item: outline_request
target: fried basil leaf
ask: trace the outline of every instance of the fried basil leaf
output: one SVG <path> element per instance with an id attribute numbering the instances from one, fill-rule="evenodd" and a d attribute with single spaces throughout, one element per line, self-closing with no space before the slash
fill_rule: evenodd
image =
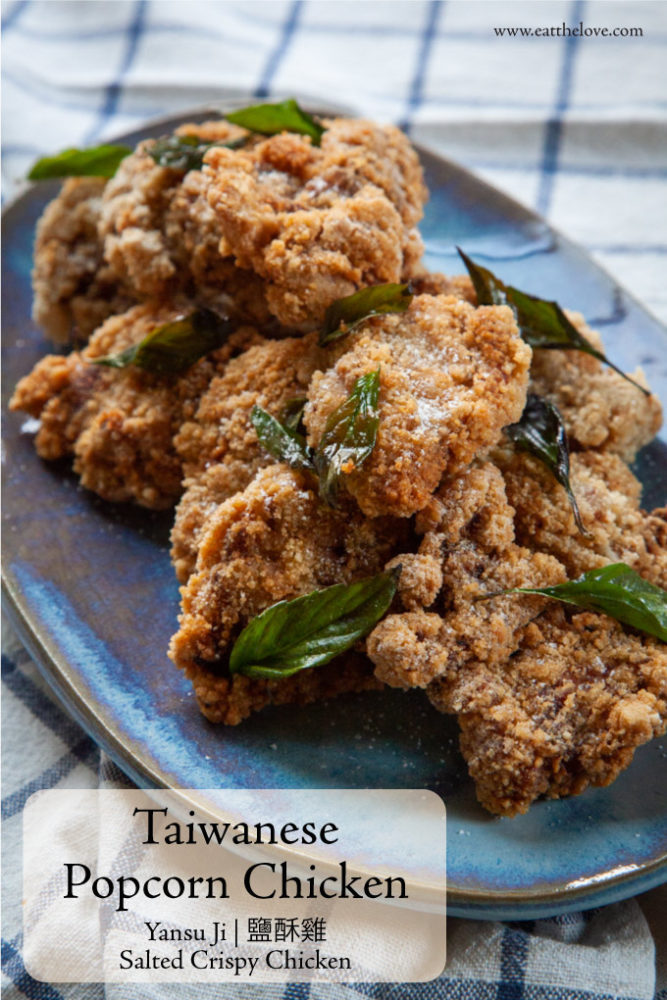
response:
<path id="1" fill-rule="evenodd" d="M 293 468 L 314 472 L 312 451 L 307 444 L 304 436 L 298 433 L 297 429 L 279 421 L 261 407 L 255 405 L 251 411 L 250 418 L 256 432 L 261 445 L 275 458 L 286 463 Z"/>
<path id="2" fill-rule="evenodd" d="M 205 141 L 194 135 L 178 135 L 174 134 L 155 141 L 147 151 L 156 164 L 176 171 L 183 172 L 201 169 L 205 153 L 213 147 L 238 148 L 245 144 L 246 138 L 242 137 L 226 141 L 210 142 Z"/>
<path id="3" fill-rule="evenodd" d="M 667 592 L 646 580 L 622 562 L 589 571 L 576 580 L 544 588 L 519 588 L 502 592 L 505 594 L 517 594 L 521 593 L 536 594 L 552 598 L 593 611 L 604 613 L 619 621 L 667 643 Z"/>
<path id="4" fill-rule="evenodd" d="M 322 665 L 351 647 L 371 630 L 387 611 L 395 594 L 400 567 L 351 584 L 337 584 L 288 601 L 282 601 L 268 608 L 249 623 L 240 634 L 233 647 L 229 663 L 230 672 L 257 678 L 278 679 L 288 677 L 302 670 Z"/>
<path id="5" fill-rule="evenodd" d="M 114 175 L 121 161 L 133 151 L 129 146 L 107 144 L 87 149 L 69 148 L 53 156 L 39 159 L 32 167 L 27 176 L 32 181 L 79 176 L 93 176 L 109 178 Z"/>
<path id="6" fill-rule="evenodd" d="M 597 349 L 579 332 L 556 302 L 541 299 L 505 284 L 491 271 L 472 261 L 461 249 L 457 248 L 473 283 L 479 305 L 508 305 L 514 312 L 522 338 L 533 348 L 578 350 L 594 357 L 614 370 L 646 395 L 651 393 L 626 374 Z"/>
<path id="7" fill-rule="evenodd" d="M 311 137 L 313 145 L 319 146 L 325 129 L 309 114 L 301 109 L 297 102 L 293 99 L 288 99 L 282 102 L 273 104 L 269 103 L 256 105 L 225 114 L 226 120 L 245 128 L 252 132 L 268 135 L 278 134 L 285 131 L 307 135 Z"/>
<path id="8" fill-rule="evenodd" d="M 131 365 L 156 374 L 180 374 L 201 358 L 224 344 L 235 328 L 229 320 L 222 318 L 209 309 L 201 308 L 188 315 L 180 317 L 155 329 L 137 344 L 115 355 L 89 359 L 92 363 L 115 368 L 124 368 Z"/>
<path id="9" fill-rule="evenodd" d="M 324 325 L 320 333 L 319 344 L 323 346 L 348 334 L 358 325 L 370 317 L 383 314 L 404 312 L 408 309 L 413 297 L 413 292 L 410 284 L 387 283 L 368 287 L 333 302 L 326 310 Z"/>
<path id="10" fill-rule="evenodd" d="M 281 413 L 281 421 L 289 430 L 302 432 L 303 420 L 303 415 L 307 399 L 306 395 L 298 397 L 294 397 L 286 402 Z"/>
<path id="11" fill-rule="evenodd" d="M 378 403 L 380 384 L 380 368 L 358 378 L 349 397 L 329 416 L 320 441 L 314 455 L 314 462 L 320 481 L 320 494 L 327 503 L 334 505 L 340 477 L 359 469 L 371 453 L 375 445 L 379 423 Z"/>
<path id="12" fill-rule="evenodd" d="M 520 449 L 529 453 L 538 459 L 551 471 L 555 478 L 566 491 L 578 529 L 583 534 L 589 534 L 582 522 L 577 502 L 570 484 L 570 469 L 568 441 L 562 417 L 557 407 L 548 401 L 534 394 L 529 394 L 521 419 L 516 423 L 505 428 L 505 432 L 511 441 Z"/>

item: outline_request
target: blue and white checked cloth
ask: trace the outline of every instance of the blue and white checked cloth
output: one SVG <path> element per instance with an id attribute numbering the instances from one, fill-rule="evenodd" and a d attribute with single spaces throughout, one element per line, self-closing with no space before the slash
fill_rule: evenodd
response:
<path id="1" fill-rule="evenodd" d="M 666 255 L 667 103 L 666 75 L 667 5 L 661 2 L 518 2 L 315 0 L 236 2 L 150 0 L 15 0 L 2 5 L 3 48 L 4 196 L 11 195 L 35 157 L 72 145 L 88 144 L 135 127 L 150 117 L 244 93 L 262 97 L 298 94 L 305 100 L 345 104 L 367 116 L 400 123 L 416 139 L 454 158 L 548 217 L 554 224 L 585 246 L 655 313 L 667 319 Z M 53 986 L 32 981 L 21 964 L 20 826 L 22 806 L 33 791 L 45 787 L 96 787 L 125 782 L 121 774 L 54 702 L 29 658 L 9 632 L 3 641 L 3 992 L 9 1000 L 24 996 L 44 1000 L 154 1000 L 158 997 L 239 1000 L 353 1000 L 358 997 L 481 1000 L 536 1000 L 667 999 L 667 893 L 662 889 L 616 906 L 565 918 L 513 925 L 450 920 L 447 974 L 433 983 L 409 986 L 227 986 L 215 991 L 190 987 Z M 500 37 L 495 28 L 558 28 L 564 23 L 571 27 L 642 28 L 642 37 Z"/>

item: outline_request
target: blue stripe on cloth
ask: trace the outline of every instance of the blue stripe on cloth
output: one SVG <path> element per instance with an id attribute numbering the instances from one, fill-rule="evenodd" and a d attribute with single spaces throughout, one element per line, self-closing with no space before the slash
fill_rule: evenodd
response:
<path id="1" fill-rule="evenodd" d="M 88 91 L 91 98 L 87 101 L 77 101 L 63 95 L 62 91 L 55 89 L 50 83 L 33 80 L 28 80 L 23 76 L 17 76 L 3 68 L 3 80 L 7 80 L 19 89 L 34 97 L 38 98 L 41 103 L 55 106 L 62 110 L 81 111 L 90 113 L 94 110 L 91 106 L 95 90 Z M 124 112 L 125 116 L 137 118 L 145 118 L 155 114 L 154 106 L 149 109 L 135 108 L 131 111 Z M 82 88 L 79 93 L 84 93 Z"/>
<path id="2" fill-rule="evenodd" d="M 554 115 L 546 124 L 541 167 L 541 175 L 536 204 L 538 212 L 543 215 L 547 214 L 550 207 L 562 135 L 563 124 L 562 120 L 569 103 L 572 83 L 574 62 L 579 37 L 572 35 L 564 39 L 564 50 Z M 583 20 L 584 8 L 584 0 L 574 0 L 570 15 L 570 22 L 575 25 Z"/>
<path id="3" fill-rule="evenodd" d="M 311 988 L 309 983 L 293 983 L 287 985 L 283 994 L 282 1000 L 308 1000 L 311 992 Z"/>
<path id="4" fill-rule="evenodd" d="M 108 39 L 127 33 L 127 27 L 113 27 L 80 31 L 62 31 L 44 30 L 20 26 L 16 31 L 21 35 L 36 40 L 47 42 L 61 42 L 90 41 Z M 182 23 L 167 24 L 151 23 L 149 31 L 151 35 L 158 34 L 169 34 L 188 35 L 210 39 L 212 34 L 218 37 L 223 37 L 221 33 L 217 32 L 210 26 L 203 28 L 194 25 Z M 19 0 L 19 3 L 27 3 L 29 0 Z"/>
<path id="5" fill-rule="evenodd" d="M 18 20 L 25 11 L 29 5 L 29 0 L 18 0 L 12 7 L 5 18 L 1 23 L 1 27 L 3 32 L 7 31 L 11 28 L 15 27 Z"/>
<path id="6" fill-rule="evenodd" d="M 27 676 L 16 668 L 13 662 L 3 653 L 2 658 L 2 680 L 10 692 L 22 702 L 42 724 L 46 725 L 52 732 L 68 746 L 78 741 L 82 734 L 80 726 L 66 714 Z"/>
<path id="7" fill-rule="evenodd" d="M 52 765 L 35 778 L 28 782 L 15 792 L 8 795 L 2 800 L 2 821 L 11 818 L 22 810 L 28 798 L 35 792 L 44 788 L 51 788 L 70 773 L 80 763 L 92 768 L 99 758 L 99 748 L 89 737 L 84 737 Z"/>
<path id="8" fill-rule="evenodd" d="M 48 983 L 39 982 L 31 977 L 26 971 L 19 951 L 8 941 L 3 938 L 2 943 L 2 969 L 24 995 L 32 1000 L 63 1000 L 63 995 Z"/>
<path id="9" fill-rule="evenodd" d="M 580 165 L 560 163 L 558 167 L 558 174 L 589 176 L 602 178 L 641 179 L 654 179 L 658 180 L 667 179 L 667 167 L 646 167 L 627 165 L 626 166 L 585 164 Z M 471 169 L 531 173 L 537 169 L 536 164 L 528 164 L 506 163 L 502 161 L 479 159 L 468 157 L 465 162 Z"/>
<path id="10" fill-rule="evenodd" d="M 501 980 L 498 985 L 497 1000 L 520 1000 L 524 995 L 524 984 L 529 940 L 529 936 L 522 930 L 515 928 L 505 927 L 501 944 L 500 967 Z"/>
<path id="11" fill-rule="evenodd" d="M 144 30 L 147 5 L 147 0 L 137 0 L 134 15 L 127 29 L 127 44 L 115 80 L 107 87 L 104 102 L 97 121 L 86 137 L 86 142 L 90 142 L 97 137 L 107 123 L 116 113 L 122 89 L 123 81 L 133 63 L 141 36 Z"/>
<path id="12" fill-rule="evenodd" d="M 443 7 L 443 0 L 430 0 L 428 8 L 426 22 L 423 30 L 417 58 L 416 66 L 408 96 L 406 114 L 400 126 L 406 133 L 410 132 L 411 122 L 422 101 L 423 86 L 430 54 L 437 28 L 437 22 Z"/>
<path id="13" fill-rule="evenodd" d="M 289 9 L 288 15 L 284 23 L 280 37 L 276 46 L 269 55 L 257 88 L 254 92 L 254 97 L 262 99 L 268 96 L 272 82 L 289 46 L 300 19 L 304 0 L 294 0 Z"/>
<path id="14" fill-rule="evenodd" d="M 595 252 L 599 252 L 625 254 L 654 254 L 661 255 L 667 253 L 667 245 L 663 244 L 590 244 L 586 243 L 587 248 Z"/>

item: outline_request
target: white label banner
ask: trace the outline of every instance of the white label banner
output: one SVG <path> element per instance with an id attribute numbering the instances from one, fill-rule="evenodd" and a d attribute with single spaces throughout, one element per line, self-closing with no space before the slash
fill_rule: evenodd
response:
<path id="1" fill-rule="evenodd" d="M 445 807 L 439 796 L 425 790 L 54 790 L 40 791 L 29 798 L 24 811 L 24 963 L 33 978 L 50 982 L 172 982 L 427 981 L 440 974 L 445 965 Z"/>

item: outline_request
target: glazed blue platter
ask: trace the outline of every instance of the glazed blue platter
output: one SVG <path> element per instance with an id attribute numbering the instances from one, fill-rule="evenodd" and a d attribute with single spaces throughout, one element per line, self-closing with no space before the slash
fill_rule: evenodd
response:
<path id="1" fill-rule="evenodd" d="M 667 880 L 667 737 L 639 749 L 630 768 L 608 789 L 591 789 L 573 799 L 535 803 L 528 815 L 511 820 L 492 817 L 480 808 L 458 748 L 456 722 L 435 712 L 420 693 L 391 691 L 348 696 L 304 708 L 271 707 L 235 728 L 212 726 L 201 717 L 189 684 L 165 656 L 177 619 L 179 593 L 167 553 L 171 516 L 106 503 L 79 487 L 67 464 L 45 464 L 36 456 L 26 415 L 6 413 L 13 385 L 52 347 L 31 322 L 30 269 L 35 223 L 59 185 L 51 182 L 29 188 L 4 212 L 3 238 L 4 595 L 8 611 L 23 640 L 67 708 L 131 778 L 141 785 L 181 788 L 430 788 L 443 795 L 448 811 L 447 859 L 449 912 L 455 916 L 524 920 L 592 907 L 629 897 Z M 627 371 L 641 363 L 655 392 L 667 402 L 667 332 L 583 252 L 533 214 L 453 163 L 420 150 L 431 194 L 422 228 L 431 268 L 458 274 L 457 243 L 512 284 L 580 311 L 603 336 L 608 355 Z M 659 438 L 641 453 L 635 469 L 644 486 L 644 505 L 649 508 L 667 501 L 667 446 Z M 144 136 L 166 134 L 182 121 L 202 120 L 217 113 L 208 110 L 159 121 L 120 139 L 132 144 Z"/>

